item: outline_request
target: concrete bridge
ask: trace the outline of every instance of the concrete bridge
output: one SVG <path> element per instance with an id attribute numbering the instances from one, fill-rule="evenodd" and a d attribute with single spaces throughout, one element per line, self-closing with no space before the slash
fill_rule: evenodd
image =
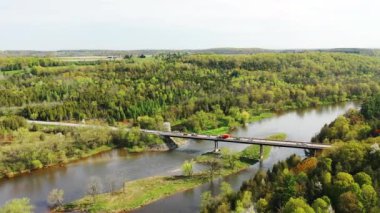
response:
<path id="1" fill-rule="evenodd" d="M 199 134 L 192 133 L 172 132 L 149 130 L 142 129 L 143 132 L 167 137 L 184 138 L 189 139 L 214 141 L 214 152 L 219 151 L 218 142 L 235 143 L 253 145 L 260 145 L 260 158 L 263 159 L 263 146 L 271 146 L 292 148 L 303 149 L 315 150 L 316 151 L 331 148 L 331 145 L 323 144 L 318 144 L 307 142 L 296 141 L 284 140 L 272 140 L 256 138 L 246 137 L 234 137 L 234 136 L 224 139 L 218 136 Z"/>
<path id="2" fill-rule="evenodd" d="M 153 134 L 165 137 L 184 138 L 189 139 L 214 141 L 214 152 L 217 152 L 219 149 L 219 142 L 234 143 L 253 145 L 260 145 L 260 158 L 263 159 L 263 146 L 269 146 L 282 147 L 302 149 L 314 150 L 316 151 L 331 148 L 332 145 L 322 144 L 316 144 L 308 142 L 297 141 L 281 140 L 272 140 L 256 138 L 246 137 L 234 137 L 234 136 L 224 139 L 220 137 L 211 135 L 177 132 L 179 131 L 165 131 L 153 130 L 141 129 L 141 131 L 149 134 Z M 104 128 L 104 126 L 91 125 L 85 124 L 80 124 L 57 122 L 35 121 L 28 120 L 27 122 L 31 124 L 50 125 L 57 126 L 76 127 L 99 128 Z M 108 127 L 113 130 L 117 130 L 121 128 L 115 127 Z"/>

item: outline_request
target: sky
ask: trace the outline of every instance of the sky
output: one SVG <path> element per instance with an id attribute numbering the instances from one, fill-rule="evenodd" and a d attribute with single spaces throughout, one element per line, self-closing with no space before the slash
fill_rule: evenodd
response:
<path id="1" fill-rule="evenodd" d="M 133 0 L 0 0 L 0 50 L 36 50 L 101 49 L 127 50 L 140 49 L 200 49 L 222 47 L 283 49 L 338 48 L 347 47 L 370 48 L 380 48 L 380 1 L 376 0 Z"/>

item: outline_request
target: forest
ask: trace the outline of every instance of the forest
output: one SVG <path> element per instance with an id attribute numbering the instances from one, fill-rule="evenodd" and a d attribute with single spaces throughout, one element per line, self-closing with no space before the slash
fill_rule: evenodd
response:
<path id="1" fill-rule="evenodd" d="M 380 93 L 366 100 L 362 105 L 360 111 L 352 109 L 345 114 L 339 117 L 334 121 L 328 125 L 327 124 L 321 129 L 320 133 L 315 136 L 312 140 L 313 142 L 324 143 L 331 143 L 345 141 L 350 141 L 354 140 L 361 141 L 368 138 L 378 136 L 380 132 Z"/>
<path id="2" fill-rule="evenodd" d="M 100 152 L 107 151 L 113 148 L 126 148 L 130 151 L 142 151 L 150 149 L 164 143 L 163 139 L 155 135 L 142 133 L 137 127 L 127 131 L 124 128 L 117 131 L 112 131 L 107 128 L 97 128 L 95 132 L 93 128 L 54 127 L 34 125 L 28 125 L 23 117 L 15 116 L 2 116 L 0 120 L 0 179 L 5 177 L 9 178 L 19 174 L 51 166 L 60 165 L 96 154 Z"/>
<path id="3" fill-rule="evenodd" d="M 2 71 L 0 77 L 0 113 L 4 115 L 16 114 L 32 120 L 63 121 L 101 120 L 113 125 L 122 122 L 138 126 L 141 118 L 167 121 L 171 122 L 174 130 L 191 131 L 197 132 L 220 127 L 228 127 L 232 129 L 249 121 L 251 117 L 267 112 L 277 112 L 351 100 L 360 100 L 380 91 L 379 82 L 380 58 L 352 54 L 307 52 L 309 53 L 264 53 L 252 55 L 172 54 L 162 54 L 145 58 L 128 58 L 124 60 L 117 60 L 89 62 L 65 62 L 50 58 L 22 58 L 6 57 L 0 58 L 0 67 Z"/>
<path id="4" fill-rule="evenodd" d="M 271 212 L 300 212 L 315 213 L 334 212 L 349 213 L 380 212 L 379 198 L 380 182 L 380 139 L 378 132 L 380 117 L 380 94 L 369 98 L 362 104 L 360 111 L 352 110 L 324 127 L 314 139 L 315 142 L 334 143 L 334 148 L 326 151 L 316 157 L 308 157 L 304 159 L 294 154 L 284 161 L 279 161 L 272 169 L 259 171 L 254 177 L 244 182 L 239 191 L 223 190 L 218 196 L 212 197 L 209 191 L 202 195 L 202 212 L 245 212 L 247 208 L 254 208 L 258 213 Z"/>

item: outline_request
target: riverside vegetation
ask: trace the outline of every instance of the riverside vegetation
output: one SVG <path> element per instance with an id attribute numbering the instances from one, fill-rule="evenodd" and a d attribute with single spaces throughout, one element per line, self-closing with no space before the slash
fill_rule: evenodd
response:
<path id="1" fill-rule="evenodd" d="M 156 135 L 146 134 L 142 132 L 136 127 L 128 131 L 123 129 L 116 131 L 110 131 L 107 127 L 94 129 L 90 128 L 54 127 L 34 125 L 27 125 L 24 118 L 16 116 L 5 116 L 0 118 L 0 128 L 2 144 L 0 151 L 0 178 L 9 177 L 34 170 L 56 165 L 61 165 L 105 151 L 109 150 L 116 147 L 125 147 L 132 151 L 137 150 L 148 150 L 164 143 L 162 139 Z"/>
<path id="2" fill-rule="evenodd" d="M 271 212 L 294 212 L 321 213 L 335 212 L 347 213 L 380 212 L 379 198 L 380 182 L 380 139 L 378 130 L 380 126 L 380 94 L 370 98 L 363 103 L 360 111 L 352 110 L 337 119 L 330 124 L 323 127 L 321 131 L 313 140 L 317 142 L 334 143 L 334 148 L 323 152 L 320 156 L 302 159 L 298 156 L 294 155 L 276 164 L 271 170 L 258 172 L 253 178 L 246 181 L 238 192 L 229 191 L 213 197 L 208 192 L 203 195 L 202 204 L 202 212 L 245 212 L 248 208 L 255 209 L 258 213 Z"/>
<path id="3" fill-rule="evenodd" d="M 125 183 L 121 189 L 117 190 L 111 190 L 107 193 L 90 195 L 61 207 L 57 208 L 56 211 L 73 211 L 78 210 L 88 212 L 116 212 L 127 211 L 135 209 L 167 196 L 173 195 L 178 192 L 190 189 L 205 183 L 215 178 L 220 177 L 227 176 L 247 168 L 250 165 L 258 161 L 259 157 L 259 146 L 251 145 L 242 151 L 235 153 L 226 148 L 222 148 L 221 153 L 207 153 L 189 161 L 185 161 L 182 167 L 183 175 L 164 177 L 151 177 Z M 280 133 L 267 138 L 274 140 L 282 140 L 286 139 L 286 134 Z M 196 163 L 206 166 L 204 170 L 193 173 L 193 165 Z M 270 151 L 270 147 L 265 146 L 264 149 L 264 158 L 268 158 Z"/>

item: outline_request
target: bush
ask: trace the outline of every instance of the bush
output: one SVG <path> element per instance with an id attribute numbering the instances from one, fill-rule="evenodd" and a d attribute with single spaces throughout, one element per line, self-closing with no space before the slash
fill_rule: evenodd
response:
<path id="1" fill-rule="evenodd" d="M 12 130 L 16 130 L 22 127 L 26 127 L 27 123 L 25 119 L 23 117 L 17 116 L 9 116 L 7 117 L 6 117 L 2 120 L 1 125 L 3 128 Z"/>
<path id="2" fill-rule="evenodd" d="M 30 204 L 30 200 L 27 198 L 22 198 L 20 199 L 14 199 L 10 201 L 6 202 L 4 206 L 0 208 L 0 213 L 30 213 L 32 212 L 34 207 Z"/>
<path id="3" fill-rule="evenodd" d="M 193 172 L 193 162 L 191 161 L 187 161 L 187 160 L 183 163 L 182 168 L 183 174 L 186 176 L 192 176 Z"/>
<path id="4" fill-rule="evenodd" d="M 43 165 L 40 161 L 41 160 L 34 160 L 31 162 L 32 164 L 33 169 L 40 169 L 44 166 Z"/>

